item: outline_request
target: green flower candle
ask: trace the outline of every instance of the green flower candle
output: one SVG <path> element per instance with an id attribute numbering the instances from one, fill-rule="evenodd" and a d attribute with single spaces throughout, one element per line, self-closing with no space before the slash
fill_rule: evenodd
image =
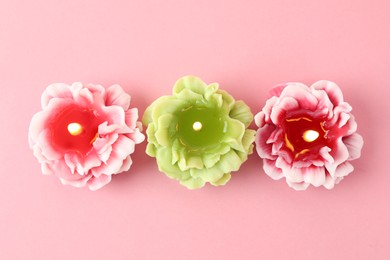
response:
<path id="1" fill-rule="evenodd" d="M 198 78 L 191 76 L 187 76 L 180 79 L 174 84 L 172 96 L 162 96 L 152 103 L 146 110 L 143 117 L 143 124 L 147 126 L 148 143 L 146 153 L 151 156 L 156 158 L 159 170 L 169 177 L 177 180 L 183 185 L 190 189 L 202 188 L 208 182 L 215 186 L 224 185 L 229 181 L 232 171 L 237 171 L 252 151 L 256 132 L 247 128 L 253 120 L 253 116 L 248 106 L 242 101 L 235 101 L 233 97 L 226 92 L 218 89 L 218 83 L 208 85 Z"/>

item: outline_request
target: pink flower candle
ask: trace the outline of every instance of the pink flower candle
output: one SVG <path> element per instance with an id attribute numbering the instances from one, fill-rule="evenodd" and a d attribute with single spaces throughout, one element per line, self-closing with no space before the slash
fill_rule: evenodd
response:
<path id="1" fill-rule="evenodd" d="M 351 111 L 351 106 L 343 100 L 343 96 L 340 89 L 335 83 L 327 81 L 319 81 L 310 87 L 297 83 L 290 83 L 278 86 L 272 89 L 271 93 L 272 97 L 268 99 L 263 109 L 255 117 L 255 124 L 259 127 L 256 138 L 256 148 L 259 155 L 263 160 L 263 168 L 267 175 L 276 180 L 284 177 L 288 185 L 297 190 L 305 190 L 310 184 L 317 187 L 321 186 L 331 189 L 354 169 L 350 161 L 359 158 L 363 142 L 362 137 L 356 133 L 357 125 Z"/>
<path id="2" fill-rule="evenodd" d="M 34 115 L 31 122 L 29 132 L 29 143 L 41 165 L 43 174 L 58 176 L 62 183 L 78 187 L 88 186 L 92 190 L 99 189 L 111 181 L 111 175 L 128 170 L 132 163 L 130 155 L 134 152 L 135 145 L 143 141 L 145 136 L 141 133 L 141 125 L 138 121 L 138 112 L 136 108 L 129 109 L 130 103 L 130 96 L 118 85 L 114 85 L 105 90 L 101 85 L 83 85 L 79 83 L 75 83 L 70 86 L 65 84 L 52 84 L 43 92 L 41 101 L 43 110 Z"/>

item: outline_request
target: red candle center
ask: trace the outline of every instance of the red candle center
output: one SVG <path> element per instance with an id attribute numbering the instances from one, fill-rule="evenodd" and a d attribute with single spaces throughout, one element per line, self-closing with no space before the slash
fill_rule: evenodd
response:
<path id="1" fill-rule="evenodd" d="M 51 141 L 56 148 L 61 149 L 64 153 L 69 152 L 78 152 L 85 155 L 91 150 L 92 144 L 98 136 L 98 126 L 102 121 L 96 111 L 74 105 L 67 108 L 62 111 L 56 116 L 54 117 L 49 126 L 52 134 L 52 138 Z"/>
<path id="2" fill-rule="evenodd" d="M 289 118 L 285 120 L 283 127 L 285 134 L 284 138 L 285 142 L 285 146 L 293 153 L 295 159 L 305 156 L 318 154 L 320 148 L 325 146 L 329 146 L 329 141 L 327 137 L 328 131 L 324 127 L 324 123 L 322 119 L 315 119 L 308 117 L 302 116 L 300 117 Z"/>

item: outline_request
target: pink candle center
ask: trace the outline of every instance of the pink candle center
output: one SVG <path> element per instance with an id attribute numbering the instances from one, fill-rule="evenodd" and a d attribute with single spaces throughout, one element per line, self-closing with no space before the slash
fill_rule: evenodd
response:
<path id="1" fill-rule="evenodd" d="M 98 136 L 98 126 L 102 121 L 99 115 L 96 111 L 89 109 L 80 107 L 76 105 L 72 105 L 62 111 L 52 119 L 49 126 L 52 136 L 51 142 L 56 148 L 61 149 L 63 153 L 70 152 L 78 152 L 85 155 L 91 150 L 92 144 Z"/>
<path id="2" fill-rule="evenodd" d="M 295 159 L 299 159 L 303 157 L 314 155 L 314 156 L 318 154 L 320 149 L 325 146 L 330 146 L 330 142 L 327 136 L 329 131 L 324 128 L 324 119 L 317 119 L 304 116 L 298 116 L 300 117 L 287 118 L 282 126 L 284 130 L 284 136 L 285 144 L 286 148 L 290 150 L 293 154 Z"/>

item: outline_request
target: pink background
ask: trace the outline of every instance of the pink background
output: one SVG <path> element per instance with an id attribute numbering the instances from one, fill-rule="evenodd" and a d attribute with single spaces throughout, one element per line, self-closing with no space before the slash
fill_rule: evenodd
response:
<path id="1" fill-rule="evenodd" d="M 82 1 L 2 0 L 0 4 L 0 69 L 1 103 L 0 212 L 0 259 L 390 259 L 390 213 L 389 134 L 390 5 L 388 0 L 332 0 L 214 1 L 210 0 L 112 1 L 86 0 Z M 107 85 L 120 83 L 133 97 L 132 106 L 138 106 L 141 116 L 147 105 L 161 95 L 169 94 L 176 79 L 187 74 L 198 75 L 207 82 L 217 82 L 237 99 L 244 99 L 256 114 L 264 104 L 268 89 L 277 83 L 299 81 L 310 84 L 319 79 L 333 80 L 342 87 L 346 99 L 352 106 L 365 142 L 362 158 L 354 162 L 355 171 L 331 191 L 321 188 L 310 188 L 304 192 L 297 192 L 289 188 L 284 181 L 273 181 L 263 173 L 261 159 L 255 153 L 225 187 L 209 187 L 191 192 L 157 171 L 155 160 L 144 153 L 146 143 L 137 146 L 131 170 L 114 178 L 111 184 L 96 192 L 64 186 L 55 178 L 41 175 L 40 166 L 27 145 L 28 126 L 32 115 L 40 110 L 40 95 L 47 85 L 54 82 L 71 83 L 75 81 Z"/>

